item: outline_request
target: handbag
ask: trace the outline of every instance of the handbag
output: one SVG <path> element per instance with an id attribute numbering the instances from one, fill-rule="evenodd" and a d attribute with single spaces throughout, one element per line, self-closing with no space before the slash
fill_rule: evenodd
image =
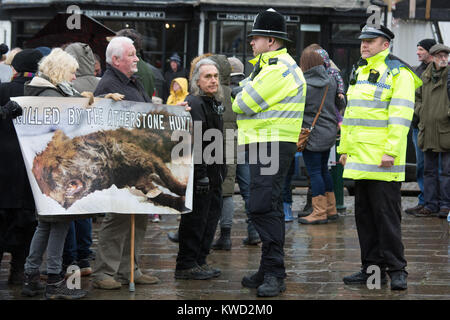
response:
<path id="1" fill-rule="evenodd" d="M 317 120 L 321 112 L 323 105 L 324 104 L 328 89 L 328 86 L 326 86 L 324 95 L 322 99 L 321 104 L 317 113 L 312 123 L 310 128 L 302 128 L 300 133 L 299 136 L 297 144 L 297 151 L 300 152 L 304 151 L 306 147 L 309 136 L 314 127 Z"/>

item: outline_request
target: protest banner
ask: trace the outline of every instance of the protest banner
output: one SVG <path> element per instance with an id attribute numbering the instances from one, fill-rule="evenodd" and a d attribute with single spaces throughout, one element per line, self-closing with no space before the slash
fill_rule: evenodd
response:
<path id="1" fill-rule="evenodd" d="M 181 107 L 126 101 L 114 101 L 110 99 L 96 99 L 92 105 L 88 106 L 88 99 L 81 98 L 29 97 L 12 98 L 23 107 L 23 115 L 13 120 L 19 141 L 37 209 L 39 215 L 93 214 L 107 212 L 126 214 L 173 214 L 189 212 L 192 208 L 193 164 L 191 153 L 191 140 L 192 126 L 190 114 Z M 175 146 L 183 151 L 173 158 L 173 151 Z"/>

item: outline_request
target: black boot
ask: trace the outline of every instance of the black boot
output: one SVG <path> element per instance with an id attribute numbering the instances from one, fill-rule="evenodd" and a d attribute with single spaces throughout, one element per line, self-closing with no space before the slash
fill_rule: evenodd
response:
<path id="1" fill-rule="evenodd" d="M 179 241 L 179 234 L 178 230 L 175 232 L 169 232 L 168 235 L 169 240 L 175 243 L 178 243 Z"/>
<path id="2" fill-rule="evenodd" d="M 390 272 L 389 275 L 391 279 L 391 290 L 406 290 L 407 288 L 407 277 L 408 273 L 405 271 L 402 270 L 398 271 Z"/>
<path id="3" fill-rule="evenodd" d="M 260 297 L 271 297 L 278 296 L 282 291 L 283 293 L 286 289 L 286 285 L 285 287 L 284 279 L 275 277 L 275 276 L 266 274 L 264 277 L 264 280 L 263 284 L 258 287 L 257 291 L 257 295 Z"/>
<path id="4" fill-rule="evenodd" d="M 256 245 L 261 242 L 261 240 L 257 231 L 253 224 L 250 220 L 247 221 L 248 225 L 247 227 L 248 233 L 248 234 L 247 238 L 243 239 L 243 244 L 246 245 Z"/>
<path id="5" fill-rule="evenodd" d="M 257 288 L 264 283 L 264 275 L 262 272 L 258 271 L 258 272 L 252 275 L 248 276 L 244 276 L 241 282 L 241 283 L 244 287 L 251 288 Z"/>
<path id="6" fill-rule="evenodd" d="M 221 230 L 220 237 L 212 244 L 212 248 L 215 250 L 231 250 L 232 244 L 230 236 L 231 232 L 231 228 L 221 228 Z"/>
<path id="7" fill-rule="evenodd" d="M 44 290 L 45 289 L 45 285 L 40 282 L 40 272 L 36 272 L 31 274 L 25 273 L 24 272 L 24 276 L 23 287 L 21 293 L 24 296 L 32 297 L 38 294 Z"/>
<path id="8" fill-rule="evenodd" d="M 298 213 L 298 217 L 303 217 L 307 216 L 312 213 L 313 209 L 312 204 L 312 192 L 310 187 L 309 186 L 307 193 L 307 201 L 303 210 Z"/>
<path id="9" fill-rule="evenodd" d="M 80 289 L 69 289 L 68 284 L 60 274 L 48 274 L 47 284 L 45 290 L 45 297 L 50 300 L 63 299 L 67 300 L 80 299 L 87 295 L 87 291 Z"/>
<path id="10" fill-rule="evenodd" d="M 361 284 L 367 284 L 367 280 L 372 275 L 365 272 L 367 271 L 363 270 L 360 270 L 360 271 L 351 275 L 343 277 L 343 282 L 348 285 Z M 380 284 L 385 284 L 387 283 L 386 272 L 382 270 L 381 275 Z"/>

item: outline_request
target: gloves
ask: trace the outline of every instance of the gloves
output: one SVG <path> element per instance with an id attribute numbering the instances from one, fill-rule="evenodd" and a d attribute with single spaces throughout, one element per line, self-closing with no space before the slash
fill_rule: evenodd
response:
<path id="1" fill-rule="evenodd" d="M 14 101 L 8 101 L 8 103 L 0 108 L 0 117 L 4 119 L 9 118 L 14 119 L 19 116 L 22 115 L 23 111 L 21 106 L 17 103 Z"/>
<path id="2" fill-rule="evenodd" d="M 207 194 L 209 191 L 209 179 L 207 176 L 196 181 L 196 186 L 195 188 L 196 194 Z"/>
<path id="3" fill-rule="evenodd" d="M 235 98 L 243 89 L 243 87 L 238 86 L 234 87 L 231 91 L 231 96 L 234 100 Z"/>

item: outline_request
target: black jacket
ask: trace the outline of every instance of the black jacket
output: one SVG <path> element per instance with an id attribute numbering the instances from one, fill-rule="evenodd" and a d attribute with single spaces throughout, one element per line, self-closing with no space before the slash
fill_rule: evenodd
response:
<path id="1" fill-rule="evenodd" d="M 210 143 L 214 143 L 214 141 L 203 141 L 203 137 L 207 129 L 218 129 L 223 135 L 223 116 L 216 111 L 215 107 L 219 106 L 221 104 L 213 98 L 206 96 L 198 96 L 188 95 L 185 100 L 186 100 L 191 108 L 190 113 L 195 126 L 197 121 L 202 121 L 202 137 L 196 137 L 194 134 L 194 141 L 202 141 L 202 159 L 201 164 L 194 164 L 194 180 L 196 181 L 208 176 L 211 187 L 217 187 L 221 186 L 226 175 L 225 155 L 223 151 L 223 144 L 218 144 L 222 149 L 222 155 L 223 155 L 221 163 L 206 164 L 203 155 L 205 149 Z M 215 152 L 211 155 L 215 158 Z"/>
<path id="2" fill-rule="evenodd" d="M 35 210 L 35 205 L 24 163 L 21 150 L 13 123 L 12 119 L 0 119 L 0 144 L 1 148 L 0 163 L 0 208 L 23 208 Z M 9 101 L 11 97 L 24 96 L 24 83 L 30 79 L 29 77 L 17 76 L 12 82 L 0 84 L 0 104 L 3 106 Z"/>
<path id="3" fill-rule="evenodd" d="M 107 64 L 107 68 L 98 85 L 94 93 L 95 96 L 98 96 L 110 93 L 119 93 L 125 95 L 124 100 L 142 102 L 151 102 L 151 98 L 147 94 L 142 84 L 138 80 L 137 78 L 133 76 L 129 78 L 119 70 Z"/>

